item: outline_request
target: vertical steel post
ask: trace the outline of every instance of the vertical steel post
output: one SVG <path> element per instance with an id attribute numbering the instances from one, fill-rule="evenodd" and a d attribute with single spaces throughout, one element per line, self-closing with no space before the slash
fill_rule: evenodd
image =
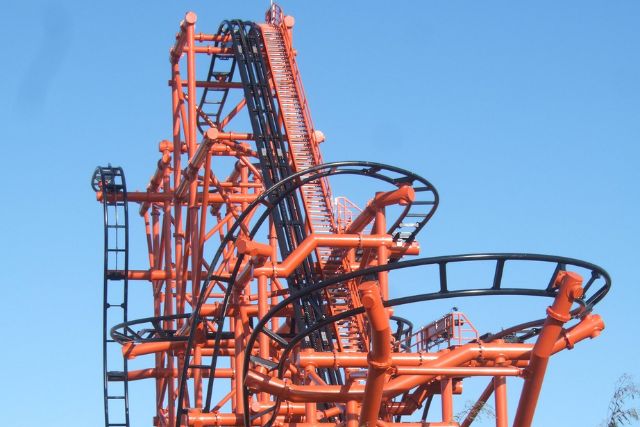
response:
<path id="1" fill-rule="evenodd" d="M 494 387 L 495 391 L 495 405 L 496 423 L 496 427 L 508 427 L 508 413 L 507 398 L 506 381 L 506 377 L 502 376 L 496 376 L 493 380 Z"/>
<path id="2" fill-rule="evenodd" d="M 360 298 L 365 309 L 371 327 L 372 347 L 368 357 L 369 366 L 360 415 L 360 426 L 375 427 L 377 422 L 384 386 L 390 365 L 391 345 L 391 331 L 387 312 L 383 305 L 379 288 L 376 283 L 371 281 L 363 283 L 359 286 Z"/>
<path id="3" fill-rule="evenodd" d="M 529 427 L 532 422 L 549 358 L 552 353 L 554 345 L 561 333 L 563 324 L 571 319 L 570 309 L 575 299 L 581 297 L 583 291 L 581 286 L 582 278 L 576 272 L 559 272 L 556 282 L 556 287 L 559 283 L 559 289 L 552 306 L 547 308 L 547 316 L 541 332 L 532 351 L 529 366 L 526 371 L 526 375 L 514 422 L 514 427 Z"/>
<path id="4" fill-rule="evenodd" d="M 453 423 L 453 383 L 451 377 L 441 378 L 441 396 L 442 418 L 443 423 Z"/>

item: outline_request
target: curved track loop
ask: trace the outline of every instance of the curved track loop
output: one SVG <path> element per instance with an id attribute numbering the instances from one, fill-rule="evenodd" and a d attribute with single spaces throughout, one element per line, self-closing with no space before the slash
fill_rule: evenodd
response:
<path id="1" fill-rule="evenodd" d="M 230 242 L 237 240 L 241 233 L 241 224 L 259 205 L 266 204 L 267 208 L 256 221 L 248 237 L 253 238 L 262 225 L 279 203 L 305 183 L 331 176 L 346 175 L 356 175 L 370 177 L 386 182 L 395 186 L 417 184 L 428 189 L 433 196 L 433 203 L 429 211 L 423 219 L 424 225 L 433 215 L 438 205 L 438 193 L 431 183 L 418 175 L 404 169 L 373 162 L 353 161 L 345 161 L 319 165 L 291 175 L 277 183 L 257 197 L 238 218 L 222 241 L 210 265 L 207 276 L 208 280 L 203 283 L 195 309 L 189 321 L 189 337 L 179 382 L 178 410 L 176 420 L 176 427 L 180 425 L 185 410 L 183 406 L 189 369 L 202 369 L 202 367 L 189 364 L 191 352 L 194 346 L 195 332 L 203 319 L 200 314 L 203 305 L 211 291 L 216 280 L 228 283 L 219 314 L 214 320 L 216 327 L 214 345 L 214 350 L 211 365 L 205 368 L 215 371 L 217 361 L 216 353 L 222 336 L 222 328 L 237 275 L 245 256 L 240 254 L 229 278 L 223 278 L 212 276 L 222 256 L 224 248 Z M 210 412 L 214 378 L 208 378 L 206 401 L 203 411 Z M 341 276 L 333 279 L 330 283 L 337 283 L 343 280 Z M 316 289 L 314 285 L 305 289 Z M 304 295 L 312 295 L 312 290 Z"/>
<path id="2" fill-rule="evenodd" d="M 373 267 L 357 271 L 324 281 L 298 292 L 293 293 L 275 306 L 256 324 L 246 346 L 244 364 L 241 373 L 241 378 L 246 378 L 251 360 L 251 352 L 261 332 L 273 338 L 275 332 L 266 330 L 267 323 L 283 309 L 308 293 L 316 292 L 340 281 L 374 274 L 383 271 L 390 271 L 419 266 L 438 266 L 439 273 L 435 281 L 437 291 L 384 301 L 386 308 L 420 302 L 452 298 L 479 296 L 533 296 L 555 298 L 557 290 L 552 287 L 559 272 L 572 267 L 584 269 L 590 272 L 590 277 L 584 286 L 584 297 L 576 302 L 580 307 L 572 312 L 574 317 L 582 317 L 588 314 L 610 289 L 611 279 L 607 272 L 599 266 L 580 260 L 564 257 L 536 254 L 500 253 L 498 254 L 470 254 L 432 257 L 398 262 L 377 267 Z M 503 287 L 502 278 L 505 264 L 522 261 L 540 262 L 555 264 L 554 271 L 548 282 L 543 284 L 542 288 Z M 496 267 L 493 279 L 486 287 L 451 290 L 447 286 L 446 265 L 465 262 L 495 262 Z M 299 333 L 287 342 L 286 346 L 282 347 L 283 352 L 277 365 L 273 370 L 277 370 L 278 378 L 282 379 L 286 362 L 293 349 L 307 336 L 318 329 L 334 323 L 342 319 L 364 313 L 364 307 L 359 307 L 325 319 L 312 327 Z M 509 333 L 537 325 L 541 322 L 537 320 L 508 329 Z M 276 399 L 276 403 L 271 409 L 272 416 L 266 426 L 272 426 L 279 408 L 280 399 Z M 250 390 L 245 387 L 243 396 L 245 407 L 249 407 Z M 251 426 L 251 418 L 247 410 L 244 416 L 244 427 Z M 487 341 L 500 338 L 504 335 L 501 333 L 488 337 Z"/>
<path id="3" fill-rule="evenodd" d="M 103 366 L 105 427 L 129 427 L 128 374 L 128 361 L 122 354 L 119 342 L 110 337 L 111 326 L 120 322 L 127 323 L 128 299 L 129 239 L 127 189 L 124 173 L 122 167 L 96 167 L 92 179 L 92 187 L 96 192 L 101 191 L 104 216 L 104 264 L 103 287 Z"/>

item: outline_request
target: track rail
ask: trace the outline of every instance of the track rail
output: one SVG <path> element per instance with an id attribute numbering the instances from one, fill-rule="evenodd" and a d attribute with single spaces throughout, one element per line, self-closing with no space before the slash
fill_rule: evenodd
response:
<path id="1" fill-rule="evenodd" d="M 178 413 L 176 427 L 179 427 L 181 416 L 185 414 L 182 405 L 185 395 L 189 369 L 208 369 L 213 372 L 216 368 L 223 326 L 236 279 L 245 256 L 240 254 L 229 278 L 223 279 L 227 286 L 219 315 L 212 320 L 216 324 L 212 358 L 210 366 L 190 365 L 191 354 L 195 341 L 196 332 L 205 319 L 199 313 L 213 288 L 213 281 L 222 279 L 212 275 L 222 257 L 227 243 L 237 240 L 240 235 L 242 222 L 258 207 L 266 203 L 267 207 L 255 221 L 253 228 L 247 237 L 252 239 L 264 223 L 290 194 L 306 183 L 331 176 L 354 175 L 373 178 L 396 186 L 411 183 L 430 188 L 433 193 L 438 193 L 430 182 L 416 174 L 404 169 L 379 163 L 358 161 L 344 161 L 324 164 L 290 175 L 266 190 L 245 209 L 230 228 L 209 265 L 208 280 L 204 282 L 199 293 L 199 298 L 189 320 L 189 338 L 185 353 L 185 360 L 179 382 Z M 215 378 L 208 378 L 206 401 L 203 412 L 210 412 L 212 395 Z M 334 284 L 347 279 L 361 275 L 347 275 L 336 277 L 326 283 Z M 313 290 L 304 293 L 305 298 L 323 288 L 315 284 L 304 288 Z M 319 321 L 312 325 L 324 324 L 326 328 L 332 324 Z M 312 331 L 317 332 L 319 327 Z"/>
<path id="2" fill-rule="evenodd" d="M 418 425 L 402 420 L 422 407 L 425 422 L 434 394 L 442 401 L 441 425 L 453 425 L 453 393 L 467 376 L 487 376 L 496 395 L 497 424 L 507 423 L 505 376 L 526 377 L 516 419 L 532 420 L 551 344 L 558 350 L 598 333 L 604 326 L 600 317 L 590 312 L 611 288 L 608 274 L 598 266 L 570 258 L 532 254 L 473 254 L 407 259 L 421 250 L 416 238 L 433 216 L 439 204 L 439 193 L 429 181 L 407 170 L 378 163 L 358 161 L 323 163 L 319 145 L 325 136 L 315 130 L 292 43 L 294 20 L 273 3 L 263 24 L 240 20 L 223 20 L 215 34 L 196 33 L 197 15 L 186 13 L 171 50 L 172 139 L 159 142 L 161 157 L 145 191 L 128 192 L 121 167 L 97 167 L 91 183 L 104 209 L 104 261 L 103 350 L 105 427 L 129 427 L 129 381 L 155 380 L 155 424 L 159 427 L 267 425 L 302 426 L 317 425 Z M 522 323 L 499 332 L 470 337 L 438 352 L 418 347 L 424 328 L 416 335 L 412 322 L 385 308 L 450 298 L 504 295 L 534 296 L 554 299 L 546 318 Z M 377 191 L 366 207 L 334 216 L 329 178 L 343 176 L 374 179 Z M 128 202 L 140 203 L 147 242 L 148 268 L 129 270 Z M 128 319 L 128 280 L 149 281 L 153 297 L 151 317 Z M 418 268 L 416 295 L 392 299 L 391 275 L 406 268 Z M 457 266 L 484 262 L 486 276 L 456 284 Z M 513 264 L 527 263 L 523 283 L 511 281 Z M 540 265 L 547 277 L 531 283 L 530 264 Z M 199 80 L 196 67 L 206 55 L 210 65 Z M 242 111 L 245 120 L 233 120 Z"/>
<path id="3" fill-rule="evenodd" d="M 103 192 L 104 236 L 103 307 L 103 358 L 104 404 L 105 427 L 129 427 L 128 362 L 122 355 L 120 343 L 110 336 L 111 327 L 119 323 L 126 323 L 128 319 L 128 283 L 129 261 L 129 229 L 126 181 L 122 167 L 97 167 L 92 178 L 92 189 Z"/>
<path id="4" fill-rule="evenodd" d="M 246 346 L 245 361 L 241 375 L 245 379 L 251 363 L 250 350 L 256 342 L 260 334 L 265 334 L 272 340 L 274 336 L 274 331 L 269 331 L 266 327 L 267 323 L 283 309 L 308 293 L 329 287 L 338 281 L 368 276 L 383 271 L 391 271 L 420 266 L 438 266 L 438 273 L 433 281 L 437 286 L 435 291 L 384 301 L 384 307 L 392 307 L 421 302 L 453 298 L 487 296 L 529 296 L 555 298 L 558 290 L 552 287 L 559 272 L 574 268 L 584 269 L 590 272 L 589 278 L 584 287 L 585 295 L 576 301 L 580 307 L 572 312 L 572 318 L 581 318 L 590 313 L 595 305 L 607 294 L 611 286 L 611 280 L 609 274 L 599 266 L 581 260 L 558 256 L 520 253 L 501 253 L 497 254 L 469 254 L 433 257 L 404 261 L 360 270 L 324 281 L 306 289 L 291 294 L 275 306 L 256 324 Z M 548 263 L 555 266 L 552 276 L 538 288 L 503 287 L 503 273 L 505 264 L 514 262 L 529 262 Z M 486 285 L 473 288 L 450 290 L 447 281 L 447 265 L 467 262 L 495 262 L 494 278 Z M 348 317 L 352 317 L 364 313 L 365 307 L 359 307 L 325 319 L 286 341 L 277 339 L 273 340 L 275 346 L 285 343 L 281 357 L 277 365 L 270 368 L 277 373 L 277 378 L 282 379 L 286 363 L 292 351 L 308 334 Z M 281 402 L 278 396 L 275 404 L 271 409 L 272 416 L 265 426 L 272 426 Z M 244 427 L 250 427 L 252 419 L 247 411 L 244 418 Z M 517 330 L 537 324 L 541 321 L 537 320 L 511 329 Z M 244 396 L 245 404 L 249 402 L 250 390 L 245 386 Z M 501 338 L 503 334 L 497 334 L 489 340 Z"/>

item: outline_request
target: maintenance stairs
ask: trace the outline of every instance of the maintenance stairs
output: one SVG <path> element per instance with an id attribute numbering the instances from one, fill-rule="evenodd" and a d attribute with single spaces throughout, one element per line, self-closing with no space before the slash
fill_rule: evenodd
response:
<path id="1" fill-rule="evenodd" d="M 286 27 L 264 24 L 260 26 L 274 86 L 280 107 L 280 111 L 289 144 L 292 164 L 296 173 L 323 163 L 318 147 L 300 76 L 296 64 L 292 59 L 293 53 L 289 41 L 285 39 Z M 328 183 L 322 179 L 303 184 L 301 191 L 309 229 L 314 234 L 332 234 L 338 231 L 331 205 L 331 198 Z M 361 318 L 347 318 L 337 322 L 335 331 L 341 351 L 366 351 L 368 347 Z M 333 316 L 360 305 L 355 286 L 350 282 L 338 284 L 327 289 L 326 295 L 329 314 Z M 327 278 L 335 275 L 341 270 L 350 271 L 350 267 L 345 257 L 346 251 L 336 251 L 329 248 L 316 248 L 316 254 L 323 276 Z"/>

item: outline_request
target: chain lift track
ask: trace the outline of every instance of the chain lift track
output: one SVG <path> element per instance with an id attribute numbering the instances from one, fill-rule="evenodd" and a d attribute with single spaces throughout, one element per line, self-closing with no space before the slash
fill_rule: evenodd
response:
<path id="1" fill-rule="evenodd" d="M 195 33 L 196 16 L 190 11 L 182 22 L 170 55 L 173 122 L 171 138 L 159 142 L 160 158 L 145 191 L 127 191 L 122 167 L 98 167 L 91 182 L 104 211 L 104 301 L 103 348 L 105 427 L 129 427 L 129 382 L 154 381 L 155 414 L 148 424 L 161 427 L 211 426 L 348 427 L 468 427 L 491 394 L 495 398 L 496 426 L 530 427 L 549 357 L 597 335 L 605 326 L 593 308 L 607 294 L 612 282 L 604 269 L 587 262 L 559 256 L 510 253 L 416 257 L 422 251 L 417 238 L 437 210 L 440 195 L 429 181 L 403 168 L 366 161 L 324 162 L 319 148 L 325 136 L 314 127 L 292 44 L 293 19 L 273 3 L 263 24 L 239 20 L 224 20 L 215 33 Z M 405 315 L 407 305 L 456 298 L 505 296 L 544 297 L 551 301 L 545 317 L 480 335 L 462 313 L 430 317 L 458 323 L 443 323 L 474 334 L 454 337 L 442 328 L 435 335 Z M 129 269 L 128 203 L 137 203 L 145 226 L 149 268 Z M 465 379 L 484 376 L 489 383 L 464 421 L 454 421 L 454 403 Z M 359 180 L 378 189 L 363 208 L 344 197 L 333 198 L 337 177 Z M 149 283 L 154 298 L 149 301 L 128 301 L 129 281 Z M 397 297 L 396 277 L 409 267 L 413 272 L 415 295 Z M 492 275 L 456 284 L 456 268 L 482 265 Z M 506 377 L 524 379 L 516 409 L 509 416 Z M 150 313 L 147 317 L 128 320 L 129 303 Z M 203 79 L 197 79 L 196 58 L 210 57 Z M 513 278 L 523 265 L 537 273 Z M 440 413 L 431 409 L 440 401 Z"/>

